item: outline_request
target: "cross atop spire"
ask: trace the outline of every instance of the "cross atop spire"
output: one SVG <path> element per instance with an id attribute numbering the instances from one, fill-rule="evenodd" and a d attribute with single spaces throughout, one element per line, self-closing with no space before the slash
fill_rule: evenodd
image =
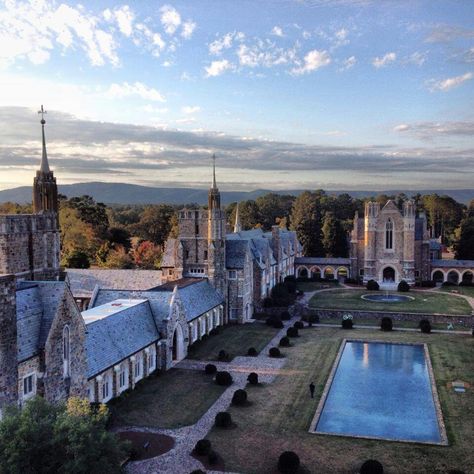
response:
<path id="1" fill-rule="evenodd" d="M 213 165 L 213 188 L 216 189 L 217 187 L 216 182 L 216 178 L 215 167 L 216 159 L 215 154 L 212 155 Z"/>
<path id="2" fill-rule="evenodd" d="M 45 135 L 44 126 L 46 122 L 43 116 L 47 113 L 44 109 L 42 104 L 41 106 L 41 110 L 38 111 L 38 114 L 41 114 L 42 118 L 40 122 L 42 126 L 42 158 L 41 160 L 40 171 L 44 173 L 50 173 L 50 170 L 47 156 L 45 139 Z"/>

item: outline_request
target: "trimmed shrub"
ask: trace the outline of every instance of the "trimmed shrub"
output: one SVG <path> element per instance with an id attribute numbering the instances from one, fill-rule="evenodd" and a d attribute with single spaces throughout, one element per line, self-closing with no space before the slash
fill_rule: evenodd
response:
<path id="1" fill-rule="evenodd" d="M 210 453 L 211 449 L 211 443 L 209 440 L 205 439 L 201 439 L 197 441 L 197 442 L 194 449 L 194 454 L 202 456 L 208 455 Z"/>
<path id="2" fill-rule="evenodd" d="M 280 315 L 281 320 L 282 320 L 286 321 L 291 319 L 291 316 L 289 312 L 287 311 L 283 311 Z"/>
<path id="3" fill-rule="evenodd" d="M 202 469 L 195 469 L 197 470 L 193 470 L 190 474 L 206 474 L 205 471 L 200 470 Z"/>
<path id="4" fill-rule="evenodd" d="M 213 328 L 209 333 L 209 335 L 214 336 L 214 335 L 218 335 L 220 333 L 219 329 L 215 328 Z"/>
<path id="5" fill-rule="evenodd" d="M 393 323 L 391 318 L 389 317 L 383 317 L 381 321 L 381 330 L 384 331 L 392 331 L 393 327 Z"/>
<path id="6" fill-rule="evenodd" d="M 232 421 L 231 414 L 228 412 L 218 412 L 215 417 L 215 426 L 221 428 L 227 428 L 231 426 L 232 425 Z"/>
<path id="7" fill-rule="evenodd" d="M 266 324 L 269 326 L 273 326 L 275 323 L 276 322 L 281 320 L 275 315 L 270 315 L 266 320 Z"/>
<path id="8" fill-rule="evenodd" d="M 278 283 L 271 289 L 271 299 L 274 306 L 287 306 L 293 303 L 295 296 L 291 294 L 286 284 L 284 283 Z"/>
<path id="9" fill-rule="evenodd" d="M 354 284 L 354 285 L 358 284 L 358 281 L 356 279 L 352 278 L 345 277 L 347 278 L 344 279 L 344 283 L 347 284 Z"/>
<path id="10" fill-rule="evenodd" d="M 436 281 L 432 280 L 424 280 L 420 282 L 419 286 L 421 287 L 432 288 L 436 286 Z"/>
<path id="11" fill-rule="evenodd" d="M 220 350 L 218 354 L 218 360 L 221 361 L 225 361 L 229 360 L 230 357 L 228 353 L 224 350 Z"/>
<path id="12" fill-rule="evenodd" d="M 342 328 L 345 329 L 352 329 L 353 327 L 353 320 L 351 319 L 343 319 L 342 322 Z"/>
<path id="13" fill-rule="evenodd" d="M 258 374 L 254 372 L 253 372 L 248 375 L 247 380 L 248 381 L 250 385 L 256 385 L 259 383 L 258 378 Z"/>
<path id="14" fill-rule="evenodd" d="M 298 470 L 300 466 L 300 460 L 297 454 L 291 451 L 284 451 L 280 456 L 278 462 L 278 469 L 280 473 L 285 474 L 295 474 Z"/>
<path id="15" fill-rule="evenodd" d="M 401 280 L 399 283 L 397 288 L 399 292 L 408 292 L 410 291 L 410 287 L 408 283 L 404 280 Z"/>
<path id="16" fill-rule="evenodd" d="M 215 451 L 211 451 L 208 455 L 208 462 L 210 465 L 214 465 L 218 463 L 219 458 L 216 452 Z"/>
<path id="17" fill-rule="evenodd" d="M 284 347 L 289 347 L 290 345 L 290 341 L 288 337 L 286 336 L 285 336 L 280 339 L 279 346 Z"/>
<path id="18" fill-rule="evenodd" d="M 294 327 L 291 327 L 287 329 L 287 336 L 290 338 L 299 337 L 298 330 L 298 329 Z"/>
<path id="19" fill-rule="evenodd" d="M 444 281 L 446 282 L 443 282 L 441 286 L 444 287 L 454 287 L 458 286 L 458 284 L 453 282 L 448 281 Z"/>
<path id="20" fill-rule="evenodd" d="M 256 357 L 258 355 L 257 350 L 253 347 L 252 347 L 248 349 L 247 355 L 252 357 Z"/>
<path id="21" fill-rule="evenodd" d="M 269 356 L 272 357 L 276 358 L 281 357 L 281 353 L 279 349 L 276 347 L 271 347 L 269 350 Z"/>
<path id="22" fill-rule="evenodd" d="M 420 321 L 419 326 L 420 329 L 422 333 L 428 334 L 431 333 L 431 324 L 429 320 L 424 319 Z"/>
<path id="23" fill-rule="evenodd" d="M 274 328 L 278 329 L 282 329 L 284 326 L 283 322 L 280 320 L 275 320 L 273 326 Z"/>
<path id="24" fill-rule="evenodd" d="M 359 471 L 359 474 L 383 474 L 384 470 L 382 465 L 379 461 L 370 459 L 370 460 L 365 461 L 362 465 Z"/>
<path id="25" fill-rule="evenodd" d="M 217 371 L 217 367 L 213 364 L 207 364 L 204 369 L 206 374 L 211 375 L 215 374 Z"/>
<path id="26" fill-rule="evenodd" d="M 367 290 L 371 291 L 375 291 L 379 290 L 379 284 L 374 280 L 372 279 L 368 281 L 366 285 Z"/>
<path id="27" fill-rule="evenodd" d="M 286 277 L 285 276 L 284 283 L 288 291 L 288 293 L 293 294 L 295 294 L 297 289 L 297 285 L 295 276 L 294 275 L 290 275 Z"/>
<path id="28" fill-rule="evenodd" d="M 459 284 L 460 287 L 474 287 L 474 282 L 468 281 L 461 281 Z"/>
<path id="29" fill-rule="evenodd" d="M 234 405 L 241 406 L 246 404 L 247 400 L 247 393 L 244 389 L 239 389 L 234 392 L 231 403 Z"/>
<path id="30" fill-rule="evenodd" d="M 295 328 L 300 329 L 304 329 L 304 323 L 301 321 L 296 321 L 293 326 Z"/>
<path id="31" fill-rule="evenodd" d="M 229 386 L 233 383 L 233 379 L 230 373 L 226 371 L 220 371 L 216 373 L 216 375 L 215 379 L 217 384 L 221 386 Z"/>

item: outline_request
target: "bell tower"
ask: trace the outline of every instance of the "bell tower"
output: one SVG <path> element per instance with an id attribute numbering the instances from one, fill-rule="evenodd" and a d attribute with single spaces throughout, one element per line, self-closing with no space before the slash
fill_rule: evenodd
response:
<path id="1" fill-rule="evenodd" d="M 41 104 L 41 110 L 37 113 L 41 114 L 42 136 L 42 156 L 40 168 L 36 173 L 33 186 L 33 211 L 35 214 L 50 213 L 58 213 L 58 194 L 56 180 L 49 166 L 46 148 L 45 135 L 45 121 L 44 116 L 46 112 Z"/>

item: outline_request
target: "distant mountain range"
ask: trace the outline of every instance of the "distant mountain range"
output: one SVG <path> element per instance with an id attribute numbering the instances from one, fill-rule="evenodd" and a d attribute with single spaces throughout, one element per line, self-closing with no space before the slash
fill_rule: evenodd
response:
<path id="1" fill-rule="evenodd" d="M 201 205 L 207 203 L 207 189 L 181 188 L 159 188 L 121 183 L 112 183 L 93 182 L 89 183 L 79 183 L 67 185 L 59 185 L 59 192 L 69 197 L 88 195 L 92 196 L 96 201 L 108 204 L 156 204 L 160 203 L 175 204 L 181 204 L 196 203 Z M 326 191 L 330 194 L 348 193 L 353 197 L 360 198 L 377 195 L 383 193 L 390 195 L 395 195 L 402 192 L 409 196 L 419 192 L 423 194 L 437 193 L 441 195 L 449 195 L 457 201 L 467 204 L 474 198 L 474 189 L 440 190 L 392 190 L 370 191 Z M 295 190 L 275 191 L 261 189 L 252 191 L 222 191 L 221 196 L 224 205 L 232 202 L 253 199 L 270 192 L 281 194 L 299 195 L 304 190 Z M 0 191 L 0 202 L 29 203 L 32 199 L 32 186 L 23 186 Z"/>

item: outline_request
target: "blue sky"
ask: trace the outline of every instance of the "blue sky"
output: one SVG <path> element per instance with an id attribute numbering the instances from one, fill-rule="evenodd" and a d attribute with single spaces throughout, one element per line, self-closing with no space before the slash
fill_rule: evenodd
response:
<path id="1" fill-rule="evenodd" d="M 47 134 L 50 161 L 60 182 L 112 181 L 161 186 L 208 186 L 210 156 L 214 151 L 218 157 L 219 180 L 223 189 L 292 189 L 297 188 L 364 189 L 405 188 L 415 189 L 472 187 L 474 180 L 474 86 L 474 1 L 270 0 L 215 0 L 108 2 L 65 2 L 0 0 L 0 118 L 4 124 L 0 133 L 0 189 L 30 183 L 40 156 L 37 109 L 42 102 L 48 111 Z"/>

